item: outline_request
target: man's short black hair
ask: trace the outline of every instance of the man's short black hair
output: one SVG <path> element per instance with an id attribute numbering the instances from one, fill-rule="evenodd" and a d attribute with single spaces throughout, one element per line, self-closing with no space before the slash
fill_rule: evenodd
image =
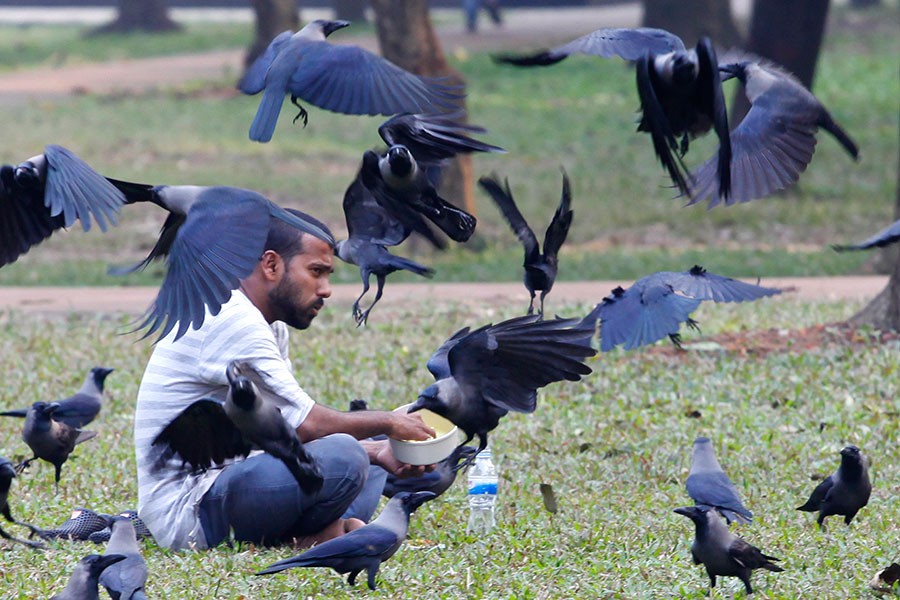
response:
<path id="1" fill-rule="evenodd" d="M 264 250 L 271 250 L 277 253 L 283 258 L 287 260 L 303 251 L 302 241 L 304 236 L 311 235 L 277 218 L 271 218 L 268 235 L 265 244 Z M 287 208 L 286 210 L 296 216 L 318 227 L 327 234 L 328 239 L 317 236 L 329 245 L 333 250 L 335 244 L 332 232 L 323 222 L 308 214 L 296 209 Z"/>

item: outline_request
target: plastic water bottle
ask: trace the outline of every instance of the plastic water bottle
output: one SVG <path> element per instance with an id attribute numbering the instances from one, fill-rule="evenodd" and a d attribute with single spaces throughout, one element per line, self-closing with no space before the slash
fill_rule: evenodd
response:
<path id="1" fill-rule="evenodd" d="M 489 446 L 478 454 L 473 464 L 468 470 L 468 494 L 470 513 L 467 532 L 479 535 L 487 534 L 495 524 L 495 518 L 494 514 L 498 487 L 498 475 L 497 470 L 492 460 L 492 453 Z"/>

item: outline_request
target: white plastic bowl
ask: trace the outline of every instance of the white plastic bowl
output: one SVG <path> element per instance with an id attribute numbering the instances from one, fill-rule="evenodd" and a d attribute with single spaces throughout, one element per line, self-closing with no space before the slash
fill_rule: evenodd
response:
<path id="1" fill-rule="evenodd" d="M 401 462 L 413 465 L 428 465 L 437 463 L 448 457 L 459 443 L 458 434 L 458 429 L 453 423 L 441 416 L 426 409 L 422 409 L 414 413 L 420 415 L 425 423 L 436 431 L 437 437 L 422 441 L 414 441 L 389 439 L 394 456 Z M 411 404 L 407 404 L 397 408 L 392 412 L 399 412 L 406 413 Z"/>

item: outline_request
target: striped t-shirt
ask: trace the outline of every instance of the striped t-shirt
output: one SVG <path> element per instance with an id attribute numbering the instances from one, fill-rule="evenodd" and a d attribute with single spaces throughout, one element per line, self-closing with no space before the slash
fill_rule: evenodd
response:
<path id="1" fill-rule="evenodd" d="M 288 357 L 288 327 L 282 322 L 268 324 L 261 313 L 239 289 L 235 291 L 216 317 L 206 313 L 203 325 L 197 330 L 191 329 L 182 337 L 173 343 L 174 332 L 157 343 L 141 381 L 136 406 L 134 435 L 138 475 L 138 512 L 152 533 L 159 546 L 174 549 L 208 547 L 199 520 L 199 503 L 223 469 L 214 467 L 204 473 L 194 473 L 176 456 L 160 467 L 152 464 L 158 455 L 158 449 L 151 447 L 151 442 L 162 429 L 190 404 L 204 397 L 224 401 L 227 391 L 226 366 L 233 360 L 245 361 L 257 369 L 263 381 L 262 392 L 281 409 L 282 415 L 292 427 L 299 427 L 315 403 L 301 388 L 292 374 Z"/>

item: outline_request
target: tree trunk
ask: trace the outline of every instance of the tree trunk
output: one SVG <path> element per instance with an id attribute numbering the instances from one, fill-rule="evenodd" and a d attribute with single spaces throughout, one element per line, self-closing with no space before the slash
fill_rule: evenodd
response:
<path id="1" fill-rule="evenodd" d="M 643 5 L 644 9 L 643 26 L 665 29 L 681 37 L 687 47 L 694 47 L 701 36 L 709 36 L 717 47 L 726 48 L 740 45 L 741 37 L 734 23 L 729 0 L 644 0 Z"/>
<path id="2" fill-rule="evenodd" d="M 887 330 L 900 331 L 900 260 L 896 244 L 885 249 L 885 255 L 894 257 L 894 261 L 887 287 L 881 292 L 868 304 L 855 315 L 847 321 L 853 325 L 869 325 L 879 330 Z M 898 153 L 897 183 L 894 215 L 894 219 L 900 219 L 900 153 Z"/>
<path id="3" fill-rule="evenodd" d="M 366 10 L 368 4 L 367 0 L 333 0 L 334 16 L 335 19 L 347 20 L 356 23 L 367 23 Z"/>
<path id="4" fill-rule="evenodd" d="M 750 52 L 778 63 L 794 74 L 807 88 L 812 89 L 816 64 L 824 35 L 830 0 L 755 0 L 746 49 Z M 750 104 L 741 90 L 736 96 L 732 114 L 732 123 L 738 123 L 746 114 Z"/>
<path id="5" fill-rule="evenodd" d="M 118 10 L 116 19 L 91 31 L 90 34 L 123 33 L 138 31 L 149 32 L 163 32 L 180 30 L 181 26 L 171 19 L 168 14 L 168 0 L 118 0 Z"/>
<path id="6" fill-rule="evenodd" d="M 447 62 L 430 20 L 427 0 L 370 0 L 375 16 L 377 35 L 382 54 L 386 59 L 415 74 L 431 77 L 448 77 L 447 82 L 460 85 L 464 94 L 465 82 L 460 73 L 452 69 Z M 468 212 L 475 214 L 471 155 L 461 155 L 443 170 L 440 190 L 448 199 L 460 204 Z M 465 103 L 461 100 L 460 109 L 465 110 Z"/>
<path id="7" fill-rule="evenodd" d="M 275 36 L 286 30 L 298 30 L 300 21 L 300 16 L 296 0 L 249 0 L 256 15 L 255 38 L 245 57 L 245 67 L 249 67 L 257 57 L 261 55 Z"/>

